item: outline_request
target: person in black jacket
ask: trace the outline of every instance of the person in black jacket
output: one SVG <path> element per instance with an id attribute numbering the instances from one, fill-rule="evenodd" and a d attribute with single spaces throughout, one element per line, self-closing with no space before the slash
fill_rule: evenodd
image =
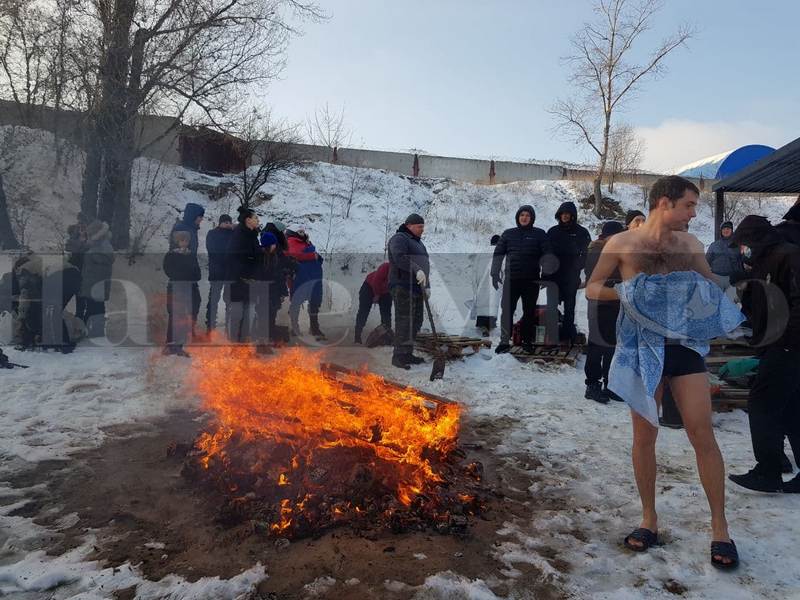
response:
<path id="1" fill-rule="evenodd" d="M 258 260 L 255 276 L 256 282 L 251 289 L 254 297 L 255 320 L 253 329 L 257 345 L 255 350 L 259 354 L 270 354 L 271 350 L 268 345 L 272 340 L 276 324 L 276 319 L 281 300 L 280 290 L 278 284 L 282 278 L 278 241 L 273 233 L 265 231 L 260 234 L 261 255 Z"/>
<path id="2" fill-rule="evenodd" d="M 227 264 L 226 253 L 233 234 L 233 225 L 231 217 L 224 213 L 219 219 L 217 227 L 209 232 L 206 237 L 206 249 L 208 254 L 209 274 L 209 294 L 207 303 L 206 320 L 207 330 L 210 334 L 216 327 L 219 302 L 225 288 L 225 280 Z M 228 312 L 227 305 L 229 298 L 229 293 L 225 292 L 224 296 L 226 305 L 226 316 Z"/>
<path id="3" fill-rule="evenodd" d="M 585 398 L 604 404 L 608 403 L 610 399 L 621 400 L 618 396 L 607 388 L 610 363 L 614 355 L 616 343 L 616 323 L 620 308 L 620 300 L 610 301 L 588 299 L 588 311 L 589 331 L 585 367 Z M 586 279 L 590 278 L 605 245 L 612 236 L 625 230 L 624 224 L 616 221 L 603 222 L 600 237 L 589 244 L 585 266 Z M 606 281 L 605 287 L 613 287 L 622 280 L 617 269 Z"/>
<path id="4" fill-rule="evenodd" d="M 547 234 L 553 251 L 559 262 L 558 268 L 552 278 L 557 284 L 559 295 L 559 303 L 563 301 L 564 307 L 562 331 L 560 337 L 564 339 L 574 340 L 577 335 L 577 331 L 574 323 L 576 298 L 580 283 L 580 274 L 585 264 L 587 248 L 591 240 L 590 232 L 577 223 L 577 210 L 574 202 L 564 202 L 557 211 L 555 217 L 558 223 L 549 229 Z"/>
<path id="5" fill-rule="evenodd" d="M 192 287 L 197 284 L 201 276 L 199 265 L 195 256 L 193 256 L 189 247 L 191 239 L 189 232 L 183 231 L 175 231 L 171 237 L 171 244 L 174 248 L 165 255 L 163 262 L 163 270 L 168 278 L 167 293 L 168 328 L 164 355 L 176 355 L 189 358 L 189 354 L 184 350 L 184 346 L 187 342 L 192 323 Z"/>
<path id="6" fill-rule="evenodd" d="M 413 213 L 407 217 L 405 221 L 388 242 L 388 256 L 390 265 L 389 285 L 395 310 L 395 332 L 392 365 L 404 369 L 409 369 L 411 364 L 419 364 L 425 361 L 413 354 L 414 341 L 423 321 L 424 294 L 429 294 L 429 284 L 430 266 L 427 250 L 421 239 L 424 229 L 424 220 L 420 215 Z"/>
<path id="7" fill-rule="evenodd" d="M 800 246 L 800 197 L 797 202 L 783 217 L 783 221 L 775 226 L 777 231 L 781 234 L 786 241 Z"/>
<path id="8" fill-rule="evenodd" d="M 543 256 L 550 254 L 551 250 L 547 234 L 541 229 L 534 226 L 536 213 L 531 205 L 523 205 L 517 211 L 515 217 L 516 227 L 505 230 L 501 235 L 494 251 L 491 273 L 493 288 L 498 289 L 501 282 L 505 282 L 503 286 L 501 322 L 501 339 L 495 351 L 499 353 L 508 352 L 511 347 L 509 341 L 511 337 L 514 313 L 519 300 L 522 299 L 523 314 L 522 319 L 522 336 L 523 344 L 528 350 L 532 349 L 533 333 L 536 322 L 536 312 L 541 276 L 541 261 Z M 505 258 L 505 278 L 501 274 L 501 268 Z"/>
<path id="9" fill-rule="evenodd" d="M 743 219 L 732 236 L 732 242 L 740 247 L 746 263 L 751 266 L 750 278 L 742 296 L 742 307 L 750 322 L 753 332 L 750 343 L 758 349 L 759 363 L 748 401 L 748 414 L 756 466 L 746 474 L 729 476 L 730 480 L 748 489 L 765 492 L 785 492 L 800 493 L 800 475 L 785 484 L 782 480 L 783 440 L 787 435 L 797 458 L 800 451 L 800 379 L 796 376 L 800 361 L 800 247 L 786 242 L 765 217 L 750 215 Z"/>
<path id="10" fill-rule="evenodd" d="M 199 245 L 198 233 L 205 213 L 205 209 L 201 205 L 193 203 L 187 203 L 184 209 L 182 218 L 175 223 L 170 234 L 170 250 L 176 246 L 172 240 L 172 234 L 177 231 L 183 231 L 189 233 L 190 239 L 188 248 L 190 253 L 197 260 L 198 249 Z M 192 308 L 192 334 L 195 335 L 195 328 L 199 313 L 201 304 L 201 297 L 199 289 L 199 283 L 196 282 L 191 288 Z"/>
<path id="11" fill-rule="evenodd" d="M 256 280 L 259 263 L 262 253 L 258 238 L 259 219 L 257 214 L 251 209 L 239 206 L 238 224 L 234 230 L 227 252 L 227 262 L 226 279 L 230 284 L 230 315 L 227 320 L 228 324 L 228 336 L 231 342 L 246 342 L 249 338 L 252 307 L 255 299 L 251 295 L 251 286 Z"/>

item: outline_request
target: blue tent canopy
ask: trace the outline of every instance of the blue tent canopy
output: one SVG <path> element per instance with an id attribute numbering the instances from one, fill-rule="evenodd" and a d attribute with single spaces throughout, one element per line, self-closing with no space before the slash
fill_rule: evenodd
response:
<path id="1" fill-rule="evenodd" d="M 710 179 L 723 179 L 752 164 L 775 151 L 772 147 L 756 144 L 742 146 L 736 149 L 713 156 L 705 158 L 679 168 L 677 174 L 686 177 Z"/>

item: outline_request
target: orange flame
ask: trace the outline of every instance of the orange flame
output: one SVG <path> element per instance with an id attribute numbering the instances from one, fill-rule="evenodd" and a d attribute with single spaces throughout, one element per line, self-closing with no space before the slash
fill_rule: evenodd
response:
<path id="1" fill-rule="evenodd" d="M 384 464 L 392 465 L 396 499 L 407 506 L 428 487 L 441 481 L 425 456 L 432 451 L 446 453 L 455 448 L 461 408 L 455 404 L 442 404 L 434 412 L 426 407 L 426 398 L 411 389 L 402 390 L 386 384 L 381 377 L 371 374 L 360 375 L 356 387 L 322 375 L 319 369 L 321 353 L 299 348 L 291 348 L 266 358 L 258 357 L 250 346 L 231 347 L 207 346 L 193 348 L 189 381 L 203 400 L 204 408 L 215 413 L 218 429 L 200 436 L 197 445 L 205 454 L 201 462 L 206 469 L 212 457 L 226 460 L 226 447 L 232 437 L 253 441 L 268 440 L 291 446 L 292 457 L 275 458 L 276 464 L 253 464 L 252 470 L 282 486 L 303 477 L 298 471 L 311 462 L 315 452 L 337 447 L 366 449 Z M 279 521 L 271 529 L 278 533 L 290 527 L 294 516 L 303 506 L 282 500 Z"/>

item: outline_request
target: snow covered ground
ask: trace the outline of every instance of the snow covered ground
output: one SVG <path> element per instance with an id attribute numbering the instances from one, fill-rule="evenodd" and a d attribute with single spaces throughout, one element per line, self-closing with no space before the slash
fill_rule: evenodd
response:
<path id="1" fill-rule="evenodd" d="M 416 387 L 462 401 L 473 417 L 507 422 L 509 435 L 494 451 L 509 462 L 530 455 L 530 503 L 542 497 L 560 500 L 552 510 L 537 511 L 533 520 L 497 523 L 501 543 L 492 550 L 506 568 L 495 577 L 513 580 L 524 563 L 535 565 L 566 594 L 581 598 L 636 598 L 681 596 L 687 598 L 800 598 L 800 561 L 794 551 L 800 532 L 797 496 L 759 495 L 732 488 L 728 489 L 728 517 L 743 561 L 734 574 L 719 573 L 709 565 L 708 510 L 684 432 L 662 429 L 658 444 L 660 530 L 666 545 L 636 556 L 622 548 L 620 539 L 638 524 L 639 508 L 629 457 L 630 429 L 627 409 L 618 403 L 602 406 L 583 399 L 583 369 L 527 365 L 489 351 L 448 366 L 445 380 L 428 382 L 429 365 L 402 372 L 390 368 L 388 349 L 375 352 L 375 369 Z M 116 425 L 139 424 L 197 405 L 197 399 L 183 392 L 180 383 L 185 367 L 177 358 L 161 367 L 155 382 L 152 348 L 94 347 L 85 343 L 72 355 L 8 353 L 31 368 L 0 372 L 0 594 L 17 598 L 110 598 L 114 591 L 138 585 L 136 598 L 244 598 L 267 573 L 258 561 L 234 579 L 204 578 L 191 583 L 176 575 L 149 582 L 135 564 L 112 569 L 89 560 L 95 533 L 87 530 L 84 543 L 57 556 L 44 553 L 48 540 L 72 522 L 44 526 L 17 514 L 36 490 L 10 484 L 14 477 L 44 460 L 68 460 L 79 450 L 100 446 Z M 266 218 L 305 225 L 320 250 L 329 256 L 328 271 L 344 290 L 355 290 L 374 261 L 380 260 L 386 237 L 409 211 L 421 212 L 427 219 L 425 242 L 438 256 L 433 300 L 447 332 L 469 331 L 465 304 L 472 296 L 474 275 L 464 270 L 487 245 L 490 235 L 512 225 L 517 206 L 531 202 L 537 210 L 537 226 L 550 227 L 559 204 L 586 193 L 582 183 L 543 181 L 485 187 L 440 180 L 419 181 L 383 172 L 315 164 L 277 177 L 262 190 L 273 196 L 258 207 Z M 51 142 L 46 134 L 32 132 L 6 180 L 10 197 L 27 186 L 30 200 L 29 242 L 36 249 L 56 249 L 61 230 L 77 216 L 80 156 L 66 169 L 54 170 Z M 234 211 L 231 199 L 216 200 L 184 186 L 217 185 L 222 181 L 179 168 L 138 161 L 138 190 L 147 173 L 160 172 L 160 194 L 136 196 L 134 223 L 159 214 L 160 224 L 149 249 L 162 252 L 178 207 L 191 200 L 207 206 L 205 232 L 220 213 Z M 405 592 L 419 598 L 497 599 L 488 582 L 444 571 L 414 589 L 403 582 L 386 582 L 386 594 Z M 729 472 L 741 472 L 751 467 L 752 457 L 746 415 L 737 411 L 714 416 L 716 429 Z M 691 230 L 707 243 L 714 238 L 710 207 L 703 204 Z M 643 207 L 642 189 L 621 184 L 614 195 L 625 209 Z M 777 223 L 791 199 L 764 200 L 761 212 Z M 308 584 L 307 595 L 323 594 L 333 583 L 324 578 Z M 595 235 L 599 223 L 583 210 L 579 217 Z M 579 293 L 579 324 L 585 323 L 585 298 Z M 550 566 L 554 555 L 570 567 L 561 571 Z M 343 296 L 330 305 L 330 311 L 345 310 Z M 513 590 L 512 598 L 529 598 L 524 589 Z"/>

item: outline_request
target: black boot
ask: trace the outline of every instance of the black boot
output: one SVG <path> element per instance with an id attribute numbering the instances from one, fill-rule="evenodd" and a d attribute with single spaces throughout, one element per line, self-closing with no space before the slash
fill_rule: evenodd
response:
<path id="1" fill-rule="evenodd" d="M 396 367 L 407 370 L 411 369 L 410 368 L 410 364 L 408 360 L 408 355 L 404 354 L 394 354 L 392 358 L 391 364 Z"/>
<path id="2" fill-rule="evenodd" d="M 361 345 L 363 343 L 362 341 L 361 332 L 360 330 L 356 330 L 354 337 L 354 343 Z"/>
<path id="3" fill-rule="evenodd" d="M 783 493 L 800 493 L 800 475 L 797 475 L 792 479 L 784 483 L 783 484 Z"/>
<path id="4" fill-rule="evenodd" d="M 495 350 L 495 353 L 499 354 L 508 353 L 511 349 L 511 345 L 507 342 L 505 342 L 501 341 L 498 345 Z"/>
<path id="5" fill-rule="evenodd" d="M 755 469 L 753 469 L 746 474 L 738 475 L 732 474 L 728 476 L 729 480 L 745 488 L 756 491 L 768 493 L 774 493 L 782 491 L 784 485 L 780 477 L 771 477 L 767 476 Z"/>
<path id="6" fill-rule="evenodd" d="M 310 326 L 310 332 L 313 336 L 319 340 L 326 340 L 327 338 L 321 330 L 319 325 L 318 314 L 309 314 Z"/>
<path id="7" fill-rule="evenodd" d="M 603 391 L 604 395 L 610 400 L 611 400 L 619 402 L 624 402 L 624 400 L 618 395 L 612 391 L 606 386 L 604 386 Z"/>
<path id="8" fill-rule="evenodd" d="M 782 460 L 782 474 L 793 474 L 794 470 L 788 457 L 784 452 Z"/>
<path id="9" fill-rule="evenodd" d="M 595 401 L 602 404 L 606 404 L 610 401 L 607 396 L 603 394 L 602 385 L 598 382 L 594 382 L 586 384 L 585 398 Z"/>
<path id="10" fill-rule="evenodd" d="M 412 365 L 420 364 L 424 364 L 425 363 L 424 359 L 418 356 L 411 354 L 410 354 L 406 356 L 407 360 L 408 363 Z"/>

